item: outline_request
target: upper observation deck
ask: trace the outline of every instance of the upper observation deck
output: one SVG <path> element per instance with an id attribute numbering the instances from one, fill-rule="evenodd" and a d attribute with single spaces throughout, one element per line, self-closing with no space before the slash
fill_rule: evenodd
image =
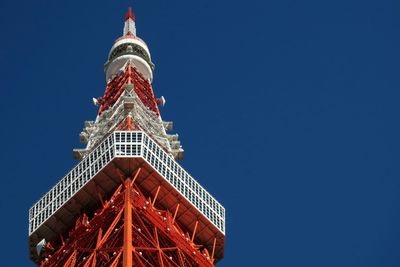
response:
<path id="1" fill-rule="evenodd" d="M 109 196 L 121 182 L 119 172 L 131 174 L 140 167 L 142 171 L 135 181 L 145 194 L 152 196 L 157 188 L 161 188 L 158 195 L 157 205 L 167 210 L 173 211 L 179 202 L 180 206 L 176 220 L 184 230 L 192 231 L 197 220 L 198 222 L 196 240 L 211 249 L 215 237 L 217 241 L 215 252 L 215 260 L 221 259 L 223 255 L 225 228 L 225 208 L 215 199 L 192 177 L 175 161 L 173 157 L 143 131 L 115 131 L 105 137 L 103 141 L 90 152 L 86 157 L 29 209 L 29 228 L 31 255 L 35 254 L 35 245 L 44 238 L 49 242 L 73 226 L 75 219 L 82 210 L 93 210 L 99 206 L 98 192 L 105 196 Z"/>

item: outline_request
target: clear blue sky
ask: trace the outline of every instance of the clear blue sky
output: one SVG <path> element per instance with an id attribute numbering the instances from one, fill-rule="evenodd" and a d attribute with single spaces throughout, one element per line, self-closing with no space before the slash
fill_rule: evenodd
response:
<path id="1" fill-rule="evenodd" d="M 127 6 L 133 5 L 137 18 L 138 35 L 149 44 L 156 67 L 154 89 L 157 96 L 164 95 L 168 103 L 161 111 L 164 119 L 173 120 L 186 152 L 183 165 L 195 177 L 227 208 L 227 229 L 225 258 L 218 266 L 325 267 L 359 266 L 400 267 L 400 188 L 399 119 L 400 1 L 182 1 L 21 1 L 1 0 L 0 5 L 0 55 L 2 132 L 1 174 L 2 192 L 0 200 L 2 238 L 0 244 L 2 266 L 32 266 L 28 259 L 27 213 L 29 207 L 76 163 L 72 159 L 72 148 L 79 147 L 78 136 L 85 120 L 95 119 L 96 110 L 90 98 L 100 96 L 104 89 L 103 65 L 112 42 L 122 34 L 122 18 Z"/>

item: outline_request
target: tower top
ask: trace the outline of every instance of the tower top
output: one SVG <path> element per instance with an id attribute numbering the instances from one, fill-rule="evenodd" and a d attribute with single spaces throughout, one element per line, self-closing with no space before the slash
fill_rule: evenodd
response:
<path id="1" fill-rule="evenodd" d="M 129 7 L 127 12 L 125 16 L 124 28 L 123 32 L 123 36 L 129 35 L 133 35 L 136 36 L 135 18 L 134 14 L 131 7 Z"/>
<path id="2" fill-rule="evenodd" d="M 134 21 L 135 21 L 135 17 L 131 7 L 128 7 L 128 10 L 125 16 L 125 21 L 129 19 L 133 20 Z"/>
<path id="3" fill-rule="evenodd" d="M 106 81 L 108 82 L 123 69 L 128 61 L 133 65 L 146 80 L 152 81 L 153 77 L 154 64 L 152 63 L 149 49 L 143 40 L 138 37 L 137 38 L 135 16 L 131 7 L 129 7 L 125 17 L 123 32 L 122 36 L 116 40 L 111 48 L 107 61 L 105 64 L 105 71 Z"/>

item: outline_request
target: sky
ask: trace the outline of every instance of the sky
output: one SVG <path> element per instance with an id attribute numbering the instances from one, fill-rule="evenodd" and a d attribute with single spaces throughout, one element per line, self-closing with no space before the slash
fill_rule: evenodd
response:
<path id="1" fill-rule="evenodd" d="M 72 148 L 80 147 L 79 134 L 85 120 L 93 120 L 97 113 L 90 99 L 103 95 L 105 84 L 103 66 L 113 41 L 122 34 L 123 16 L 128 6 L 133 6 L 136 15 L 137 33 L 149 46 L 155 67 L 153 87 L 156 96 L 165 96 L 167 103 L 161 110 L 163 119 L 172 120 L 185 150 L 185 158 L 181 163 L 226 209 L 226 234 L 225 257 L 217 266 L 326 267 L 363 266 L 400 267 L 400 130 L 399 123 L 400 1 L 298 1 L 290 0 L 268 1 L 205 0 L 191 1 L 21 1 L 1 0 L 0 16 L 1 130 L 1 195 L 0 199 L 2 239 L 0 246 L 2 266 L 35 266 L 28 260 L 28 208 L 77 163 L 72 158 Z"/>

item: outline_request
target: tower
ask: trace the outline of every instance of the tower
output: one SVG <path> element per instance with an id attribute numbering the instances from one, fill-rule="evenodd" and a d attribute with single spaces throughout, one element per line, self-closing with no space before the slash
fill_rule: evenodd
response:
<path id="1" fill-rule="evenodd" d="M 87 146 L 83 149 L 73 149 L 73 157 L 79 160 L 78 164 L 29 209 L 29 248 L 31 260 L 42 266 L 212 266 L 224 256 L 225 211 L 222 205 L 217 201 L 192 177 L 176 161 L 183 158 L 183 150 L 178 139 L 178 135 L 168 133 L 172 128 L 172 122 L 162 121 L 159 108 L 165 104 L 164 97 L 156 98 L 151 85 L 154 67 L 149 50 L 145 42 L 136 35 L 135 17 L 130 7 L 125 17 L 123 35 L 114 42 L 104 68 L 107 85 L 103 96 L 93 99 L 94 104 L 100 107 L 95 121 L 86 121 L 84 128 L 80 135 L 80 141 Z"/>

